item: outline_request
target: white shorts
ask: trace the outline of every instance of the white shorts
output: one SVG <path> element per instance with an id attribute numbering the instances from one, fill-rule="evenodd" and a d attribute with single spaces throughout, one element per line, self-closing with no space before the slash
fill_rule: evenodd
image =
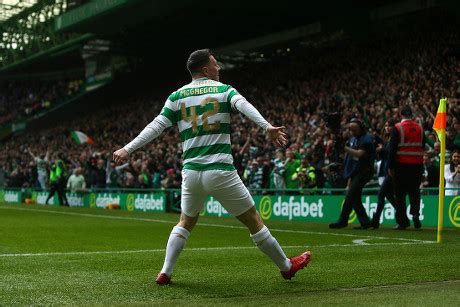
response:
<path id="1" fill-rule="evenodd" d="M 185 170 L 182 171 L 182 181 L 181 208 L 183 213 L 190 217 L 194 217 L 198 215 L 203 208 L 205 201 L 208 196 L 212 196 L 231 214 L 235 216 L 239 216 L 254 206 L 254 202 L 248 190 L 241 180 L 236 171 L 211 170 L 203 171 Z"/>

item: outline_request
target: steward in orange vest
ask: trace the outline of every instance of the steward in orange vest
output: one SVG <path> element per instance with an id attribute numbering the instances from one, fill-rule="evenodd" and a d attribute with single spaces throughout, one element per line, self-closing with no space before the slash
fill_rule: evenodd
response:
<path id="1" fill-rule="evenodd" d="M 424 131 L 421 125 L 411 119 L 412 115 L 412 109 L 408 106 L 404 106 L 401 111 L 402 121 L 396 124 L 391 135 L 389 153 L 389 173 L 394 179 L 396 219 L 397 224 L 395 229 L 402 230 L 410 226 L 410 222 L 407 216 L 405 200 L 407 194 L 409 195 L 410 209 L 415 228 L 421 228 L 420 215 L 420 186 L 422 178 L 423 168 L 423 158 L 425 143 Z"/>
<path id="2" fill-rule="evenodd" d="M 396 160 L 398 163 L 417 164 L 423 164 L 424 147 L 423 146 L 424 132 L 421 126 L 417 123 L 409 119 L 403 119 L 401 122 L 396 124 L 395 127 L 399 137 L 398 148 L 396 154 Z"/>

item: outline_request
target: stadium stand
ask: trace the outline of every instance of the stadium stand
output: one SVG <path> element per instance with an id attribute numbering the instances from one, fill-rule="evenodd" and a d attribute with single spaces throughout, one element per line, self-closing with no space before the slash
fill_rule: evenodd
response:
<path id="1" fill-rule="evenodd" d="M 320 175 L 325 171 L 325 182 L 319 182 L 320 186 L 341 187 L 343 183 L 325 167 L 335 162 L 334 141 L 337 137 L 327 126 L 325 119 L 327 113 L 340 111 L 340 125 L 344 128 L 351 117 L 360 117 L 377 138 L 387 119 L 399 120 L 398 108 L 406 103 L 412 105 L 416 119 L 424 126 L 431 152 L 437 157 L 439 146 L 431 129 L 439 98 L 446 96 L 450 99 L 448 114 L 452 114 L 447 135 L 447 149 L 460 148 L 460 110 L 458 102 L 455 50 L 454 42 L 459 39 L 457 30 L 446 23 L 428 31 L 414 30 L 387 32 L 373 39 L 362 42 L 346 39 L 321 48 L 300 47 L 283 56 L 265 62 L 251 63 L 222 73 L 222 82 L 232 85 L 257 107 L 270 122 L 286 126 L 290 141 L 288 146 L 297 159 L 308 157 Z M 0 151 L 0 162 L 3 184 L 12 187 L 32 187 L 38 185 L 36 167 L 28 152 L 28 148 L 35 154 L 44 154 L 49 150 L 52 155 L 63 152 L 70 172 L 79 166 L 83 168 L 88 187 L 101 188 L 129 187 L 134 188 L 180 187 L 181 150 L 175 128 L 171 129 L 141 151 L 135 153 L 128 164 L 117 168 L 110 162 L 112 151 L 128 142 L 150 121 L 160 112 L 167 93 L 156 92 L 143 95 L 133 95 L 129 102 L 123 101 L 51 129 L 14 136 L 8 139 Z M 249 186 L 254 178 L 251 173 L 261 168 L 262 178 L 261 188 L 272 188 L 275 148 L 266 142 L 262 132 L 240 115 L 234 113 L 232 123 L 233 153 L 237 170 Z M 35 109 L 33 102 L 51 100 L 67 94 L 70 84 L 63 82 L 57 85 L 26 85 L 5 83 L 1 87 L 11 89 L 1 96 L 1 107 L 8 108 L 8 94 L 19 99 L 21 107 L 3 117 L 2 122 L 20 117 L 25 110 Z M 70 130 L 81 130 L 95 139 L 95 145 L 76 145 L 69 136 Z M 343 138 L 347 137 L 347 130 L 343 129 Z M 24 88 L 33 88 L 28 93 Z M 139 92 L 133 87 L 130 92 Z"/>
<path id="2" fill-rule="evenodd" d="M 77 93 L 81 88 L 83 80 L 64 80 L 43 82 L 43 81 L 23 81 L 5 81 L 0 83 L 0 126 L 13 121 L 29 118 L 36 114 L 50 109 Z"/>

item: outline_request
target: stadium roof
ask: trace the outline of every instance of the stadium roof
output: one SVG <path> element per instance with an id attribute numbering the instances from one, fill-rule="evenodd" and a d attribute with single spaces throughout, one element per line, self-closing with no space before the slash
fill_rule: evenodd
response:
<path id="1" fill-rule="evenodd" d="M 6 21 L 8 19 L 19 13 L 25 9 L 32 6 L 38 2 L 38 0 L 0 0 L 0 22 Z"/>
<path id="2" fill-rule="evenodd" d="M 211 0 L 179 0 L 173 1 L 151 0 L 76 1 L 60 0 L 0 0 L 0 29 L 4 26 L 3 43 L 8 48 L 0 48 L 0 52 L 4 53 L 2 70 L 0 64 L 0 74 L 20 71 L 53 70 L 57 65 L 63 69 L 74 68 L 82 64 L 82 58 L 102 53 L 129 58 L 142 59 L 144 67 L 148 62 L 157 68 L 163 64 L 170 65 L 167 59 L 185 58 L 192 50 L 205 47 L 213 48 L 221 54 L 243 51 L 247 52 L 301 37 L 334 33 L 338 30 L 359 35 L 367 30 L 375 20 L 436 6 L 437 1 L 430 1 L 426 4 L 408 0 L 349 0 L 299 1 L 289 0 L 281 3 L 259 0 L 253 1 L 237 0 L 231 1 L 222 6 Z M 19 34 L 23 35 L 24 46 L 17 48 L 7 46 L 17 46 L 16 38 Z M 35 28 L 26 27 L 16 21 L 26 18 Z M 37 38 L 34 47 L 27 43 L 32 35 Z M 6 55 L 10 61 L 5 61 Z M 452 2 L 457 0 L 444 0 Z M 46 21 L 41 20 L 42 15 Z"/>

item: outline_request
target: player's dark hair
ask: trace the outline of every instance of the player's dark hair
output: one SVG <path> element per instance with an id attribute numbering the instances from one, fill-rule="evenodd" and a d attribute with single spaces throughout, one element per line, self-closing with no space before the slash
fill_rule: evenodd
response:
<path id="1" fill-rule="evenodd" d="M 187 61 L 186 66 L 188 70 L 192 75 L 200 72 L 201 68 L 202 68 L 209 63 L 211 55 L 212 56 L 213 55 L 210 49 L 201 49 L 195 51 L 191 53 Z"/>

